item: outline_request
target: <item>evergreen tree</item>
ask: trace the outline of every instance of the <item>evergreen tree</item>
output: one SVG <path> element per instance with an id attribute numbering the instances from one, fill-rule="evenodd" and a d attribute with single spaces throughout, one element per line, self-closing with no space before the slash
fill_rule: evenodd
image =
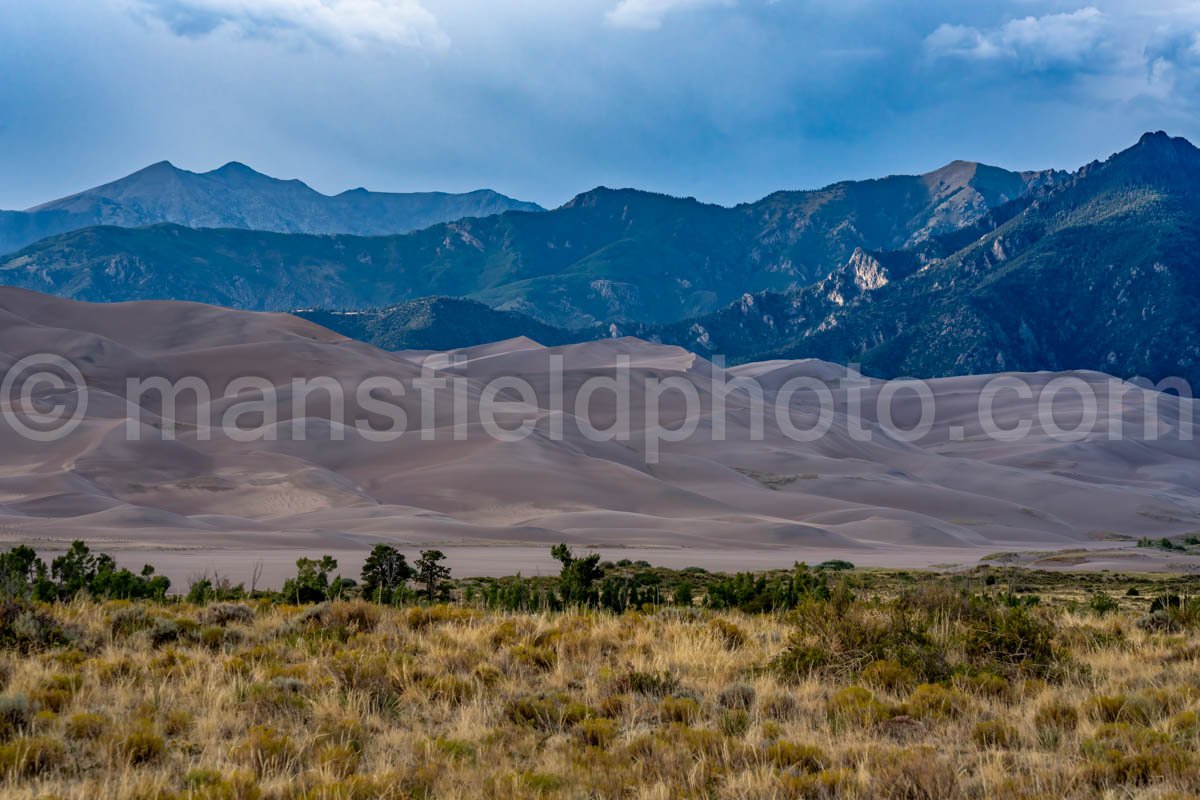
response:
<path id="1" fill-rule="evenodd" d="M 575 558 L 566 544 L 562 543 L 553 547 L 550 554 L 562 564 L 559 580 L 559 594 L 564 605 L 596 605 L 598 600 L 595 583 L 604 577 L 604 570 L 599 567 L 600 554 L 592 554 L 583 558 Z"/>
<path id="2" fill-rule="evenodd" d="M 432 603 L 439 599 L 445 599 L 448 595 L 448 586 L 446 582 L 450 576 L 450 569 L 442 564 L 446 556 L 441 551 L 435 550 L 426 550 L 421 552 L 420 557 L 415 563 L 416 571 L 416 578 L 422 587 L 423 593 L 427 601 Z"/>
<path id="3" fill-rule="evenodd" d="M 361 571 L 362 596 L 366 599 L 390 605 L 399 595 L 406 582 L 416 574 L 413 569 L 407 562 L 406 557 L 393 546 L 381 543 L 374 546 Z"/>

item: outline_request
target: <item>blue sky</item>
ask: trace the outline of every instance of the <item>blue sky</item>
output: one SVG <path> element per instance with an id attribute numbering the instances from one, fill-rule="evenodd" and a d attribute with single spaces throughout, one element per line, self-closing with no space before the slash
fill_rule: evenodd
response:
<path id="1" fill-rule="evenodd" d="M 161 159 L 199 171 L 236 159 L 275 176 L 299 178 L 330 194 L 355 186 L 396 191 L 489 187 L 552 207 L 595 185 L 633 186 L 729 204 L 752 200 L 779 188 L 812 188 L 840 179 L 925 171 L 958 157 L 1016 168 L 1073 167 L 1131 145 L 1142 131 L 1160 129 L 1200 140 L 1200 2 L 1171 0 L 1116 1 L 994 0 L 907 3 L 867 0 L 40 0 L 0 3 L 0 208 L 21 208 L 112 179 Z"/>

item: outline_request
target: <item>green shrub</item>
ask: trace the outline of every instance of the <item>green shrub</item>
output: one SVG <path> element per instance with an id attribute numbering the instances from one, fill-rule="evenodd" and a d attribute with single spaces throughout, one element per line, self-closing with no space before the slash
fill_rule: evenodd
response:
<path id="1" fill-rule="evenodd" d="M 48 736 L 35 736 L 33 737 L 18 737 L 0 746 L 0 773 L 7 773 L 24 776 L 41 776 L 56 769 L 63 764 L 66 758 L 66 749 L 56 738 Z"/>
<path id="2" fill-rule="evenodd" d="M 920 719 L 954 719 L 960 717 L 966 709 L 969 703 L 967 696 L 959 692 L 937 684 L 923 684 L 914 690 L 905 705 L 911 715 Z"/>
<path id="3" fill-rule="evenodd" d="M 1080 743 L 1080 751 L 1089 762 L 1085 772 L 1087 780 L 1098 788 L 1126 785 L 1145 785 L 1150 783 L 1177 779 L 1193 774 L 1197 767 L 1195 750 L 1173 744 L 1167 735 L 1144 727 L 1120 723 L 1103 724 L 1093 735 Z"/>
<path id="4" fill-rule="evenodd" d="M 27 730 L 32 720 L 33 714 L 33 708 L 28 696 L 20 694 L 0 696 L 0 742 Z"/>
<path id="5" fill-rule="evenodd" d="M 547 648 L 523 644 L 513 647 L 510 651 L 510 656 L 514 662 L 541 671 L 548 671 L 554 668 L 557 661 L 557 655 L 554 651 Z"/>
<path id="6" fill-rule="evenodd" d="M 599 718 L 582 719 L 574 729 L 574 733 L 582 743 L 593 747 L 608 748 L 616 739 L 618 732 L 618 724 L 611 719 Z"/>
<path id="7" fill-rule="evenodd" d="M 105 731 L 107 726 L 105 718 L 101 714 L 91 713 L 76 713 L 67 719 L 64 725 L 64 729 L 67 736 L 73 739 L 95 739 L 101 736 Z"/>
<path id="8" fill-rule="evenodd" d="M 744 631 L 734 623 L 722 618 L 718 617 L 709 621 L 709 627 L 722 642 L 725 648 L 731 650 L 738 650 L 746 644 L 747 637 Z"/>
<path id="9" fill-rule="evenodd" d="M 1033 722 L 1036 728 L 1040 731 L 1051 731 L 1059 733 L 1070 733 L 1075 731 L 1079 722 L 1079 713 L 1075 706 L 1062 701 L 1053 700 L 1039 707 L 1034 715 Z"/>
<path id="10" fill-rule="evenodd" d="M 616 683 L 617 690 L 624 693 L 631 693 L 655 697 L 662 697 L 670 695 L 678 689 L 679 685 L 676 678 L 666 671 L 656 673 L 650 672 L 630 671 L 620 678 Z"/>
<path id="11" fill-rule="evenodd" d="M 972 730 L 972 741 L 981 748 L 993 748 L 1010 749 L 1020 746 L 1020 736 L 1015 727 L 1001 720 L 985 720 L 977 723 Z"/>
<path id="12" fill-rule="evenodd" d="M 743 737 L 749 731 L 751 723 L 750 715 L 747 711 L 739 709 L 731 709 L 723 712 L 718 719 L 718 728 L 723 735 L 735 738 Z"/>
<path id="13" fill-rule="evenodd" d="M 251 726 L 241 743 L 234 748 L 233 755 L 245 763 L 259 775 L 264 775 L 283 771 L 291 766 L 297 757 L 296 749 L 290 737 L 268 726 Z"/>
<path id="14" fill-rule="evenodd" d="M 825 752 L 815 746 L 788 741 L 778 741 L 768 746 L 765 753 L 768 762 L 780 769 L 796 769 L 809 773 L 816 773 L 825 768 L 831 762 Z"/>
<path id="15" fill-rule="evenodd" d="M 677 723 L 690 724 L 699 718 L 701 711 L 699 704 L 692 698 L 664 697 L 660 703 L 659 708 L 660 719 L 665 723 Z"/>
<path id="16" fill-rule="evenodd" d="M 910 691 L 917 683 L 916 676 L 913 671 L 893 661 L 885 660 L 878 660 L 867 666 L 860 674 L 860 680 L 866 685 L 881 690 L 899 693 Z"/>
<path id="17" fill-rule="evenodd" d="M 141 764 L 153 761 L 159 758 L 165 750 L 165 741 L 155 733 L 149 723 L 139 723 L 134 730 L 118 739 L 117 746 L 120 753 L 130 764 Z"/>
<path id="18" fill-rule="evenodd" d="M 573 726 L 589 718 L 598 716 L 594 710 L 584 704 L 573 701 L 568 695 L 560 693 L 529 695 L 512 699 L 505 705 L 505 716 L 512 722 L 544 730 L 559 730 Z"/>
<path id="19" fill-rule="evenodd" d="M 827 706 L 827 712 L 831 722 L 865 726 L 889 717 L 889 712 L 886 706 L 878 701 L 870 691 L 862 687 L 852 686 L 837 691 L 829 700 Z"/>
<path id="20" fill-rule="evenodd" d="M 1099 616 L 1105 616 L 1119 610 L 1119 605 L 1118 601 L 1102 592 L 1096 592 L 1089 600 L 1088 606 L 1091 611 Z"/>

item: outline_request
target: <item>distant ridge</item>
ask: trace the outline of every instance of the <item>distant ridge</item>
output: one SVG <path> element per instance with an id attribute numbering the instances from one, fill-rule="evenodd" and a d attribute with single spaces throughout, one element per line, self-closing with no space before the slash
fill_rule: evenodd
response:
<path id="1" fill-rule="evenodd" d="M 280 180 L 260 173 L 237 161 L 201 174 L 183 170 L 164 160 L 116 181 L 21 211 L 0 211 L 0 252 L 11 252 L 42 238 L 96 225 L 135 227 L 160 223 L 172 223 L 195 228 L 234 228 L 289 233 L 375 235 L 398 234 L 468 217 L 487 216 L 508 211 L 540 211 L 542 207 L 485 189 L 457 195 L 440 192 L 398 193 L 371 192 L 359 187 L 330 197 L 315 191 L 300 180 Z"/>
<path id="2" fill-rule="evenodd" d="M 963 230 L 899 252 L 861 250 L 821 282 L 794 291 L 750 294 L 718 312 L 663 328 L 632 332 L 706 353 L 720 353 L 747 360 L 806 357 L 861 364 L 867 373 L 885 377 L 978 374 L 1007 370 L 1091 369 L 1124 377 L 1183 378 L 1200 387 L 1200 164 L 1200 151 L 1185 139 L 1159 132 L 1145 134 L 1134 147 L 1086 166 L 1054 189 L 998 208 Z"/>
<path id="3" fill-rule="evenodd" d="M 602 338 L 605 332 L 598 328 L 571 331 L 550 326 L 517 312 L 496 310 L 476 301 L 444 297 L 427 297 L 383 309 L 355 311 L 299 310 L 294 315 L 351 338 L 389 350 L 450 350 L 485 343 L 527 337 L 547 347 Z"/>
<path id="4" fill-rule="evenodd" d="M 507 213 L 440 224 L 400 236 L 378 237 L 287 235 L 273 232 L 198 228 L 215 220 L 176 212 L 192 229 L 163 225 L 138 229 L 94 227 L 43 240 L 0 263 L 5 281 L 28 288 L 85 300 L 184 299 L 250 309 L 281 310 L 309 307 L 371 309 L 434 295 L 468 297 L 496 309 L 517 311 L 559 328 L 585 328 L 610 322 L 664 324 L 713 312 L 747 292 L 797 290 L 843 264 L 857 248 L 889 251 L 961 229 L 985 217 L 991 209 L 1066 178 L 1064 173 L 1017 173 L 967 162 L 954 162 L 929 174 L 834 184 L 821 190 L 777 192 L 759 201 L 730 208 L 631 189 L 595 188 L 556 209 L 540 213 Z M 160 165 L 129 183 L 173 186 L 182 179 L 179 170 Z M 220 184 L 272 181 L 233 164 Z M 205 185 L 206 175 L 187 178 L 187 186 Z M 56 206 L 60 211 L 75 207 L 70 197 Z M 176 196 L 174 190 L 155 190 L 153 196 Z M 242 215 L 234 227 L 248 227 L 252 221 Z"/>

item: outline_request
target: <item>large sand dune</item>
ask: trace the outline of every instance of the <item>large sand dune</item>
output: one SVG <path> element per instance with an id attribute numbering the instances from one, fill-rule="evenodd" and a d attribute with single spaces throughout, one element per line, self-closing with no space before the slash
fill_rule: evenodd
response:
<path id="1" fill-rule="evenodd" d="M 455 430 L 454 404 L 445 391 L 432 415 L 432 441 L 416 429 L 423 407 L 415 383 L 432 353 L 385 353 L 287 315 L 246 313 L 186 303 L 85 304 L 0 288 L 0 373 L 31 353 L 59 353 L 78 368 L 87 381 L 87 412 L 81 425 L 57 442 L 30 441 L 0 422 L 0 538 L 53 550 L 81 537 L 131 563 L 154 562 L 178 580 L 213 569 L 243 581 L 261 561 L 266 584 L 279 581 L 297 556 L 332 553 L 353 573 L 372 542 L 387 541 L 444 548 L 460 573 L 528 573 L 551 569 L 546 546 L 557 541 L 675 566 L 758 568 L 839 557 L 863 564 L 918 566 L 971 563 L 996 550 L 1087 550 L 1052 562 L 1128 568 L 1192 567 L 1188 560 L 1132 546 L 1135 539 L 1200 531 L 1200 446 L 1178 435 L 1180 414 L 1192 414 L 1190 403 L 1160 395 L 1158 439 L 1141 435 L 1144 391 L 1132 390 L 1121 405 L 1101 406 L 1131 425 L 1118 441 L 1103 423 L 1081 441 L 1064 441 L 1039 428 L 1010 443 L 986 435 L 977 418 L 978 396 L 992 375 L 929 381 L 938 413 L 929 432 L 916 442 L 903 442 L 879 429 L 875 401 L 883 384 L 873 382 L 861 392 L 866 442 L 851 434 L 846 370 L 818 361 L 772 362 L 731 367 L 725 378 L 754 378 L 770 408 L 790 379 L 807 376 L 829 384 L 836 409 L 828 434 L 805 443 L 786 437 L 772 412 L 765 416 L 761 440 L 752 432 L 753 405 L 745 394 L 728 397 L 723 441 L 714 432 L 711 362 L 682 350 L 628 338 L 548 349 L 524 338 L 450 353 L 434 377 L 459 377 L 468 423 Z M 277 388 L 275 440 L 234 441 L 218 431 L 205 441 L 193 422 L 255 396 L 221 397 L 230 380 L 258 375 Z M 573 412 L 580 387 L 590 378 L 613 375 L 618 358 L 629 359 L 631 434 L 628 441 L 595 441 L 582 433 Z M 646 381 L 687 380 L 700 400 L 695 434 L 680 442 L 663 442 L 657 463 L 646 457 Z M 353 388 L 368 377 L 400 379 L 406 394 L 391 399 L 405 410 L 411 430 L 393 442 L 370 441 L 352 422 L 361 417 L 377 428 L 387 419 L 359 408 Z M 502 426 L 533 420 L 534 432 L 522 441 L 498 441 L 484 430 L 478 415 L 480 393 L 489 380 L 517 375 L 534 387 L 537 402 L 506 405 Z M 164 441 L 160 429 L 172 421 L 156 393 L 130 404 L 126 378 L 200 378 L 213 389 L 210 403 L 183 391 L 174 413 L 176 440 Z M 347 414 L 339 415 L 324 393 L 315 392 L 302 417 L 294 421 L 292 379 L 329 377 L 348 390 Z M 1010 392 L 997 396 L 993 417 L 1005 429 L 1034 413 L 1037 403 Z M 590 423 L 603 430 L 618 416 L 611 392 L 593 393 Z M 686 417 L 682 393 L 666 391 L 658 404 L 663 425 L 676 428 Z M 799 393 L 790 402 L 793 424 L 805 428 L 818 418 L 814 394 Z M 891 404 L 895 421 L 908 427 L 920 416 L 913 394 L 900 392 Z M 554 357 L 562 358 L 562 415 L 550 412 Z M 1080 414 L 1063 391 L 1052 413 L 1068 428 Z M 1096 373 L 1070 374 L 1107 398 L 1109 377 Z M 73 403 L 78 396 L 42 386 L 33 401 Z M 1061 375 L 1019 375 L 1036 391 Z M 19 396 L 0 398 L 7 410 L 27 410 Z M 131 441 L 127 419 L 137 415 L 139 440 Z M 293 421 L 307 434 L 296 441 Z"/>

